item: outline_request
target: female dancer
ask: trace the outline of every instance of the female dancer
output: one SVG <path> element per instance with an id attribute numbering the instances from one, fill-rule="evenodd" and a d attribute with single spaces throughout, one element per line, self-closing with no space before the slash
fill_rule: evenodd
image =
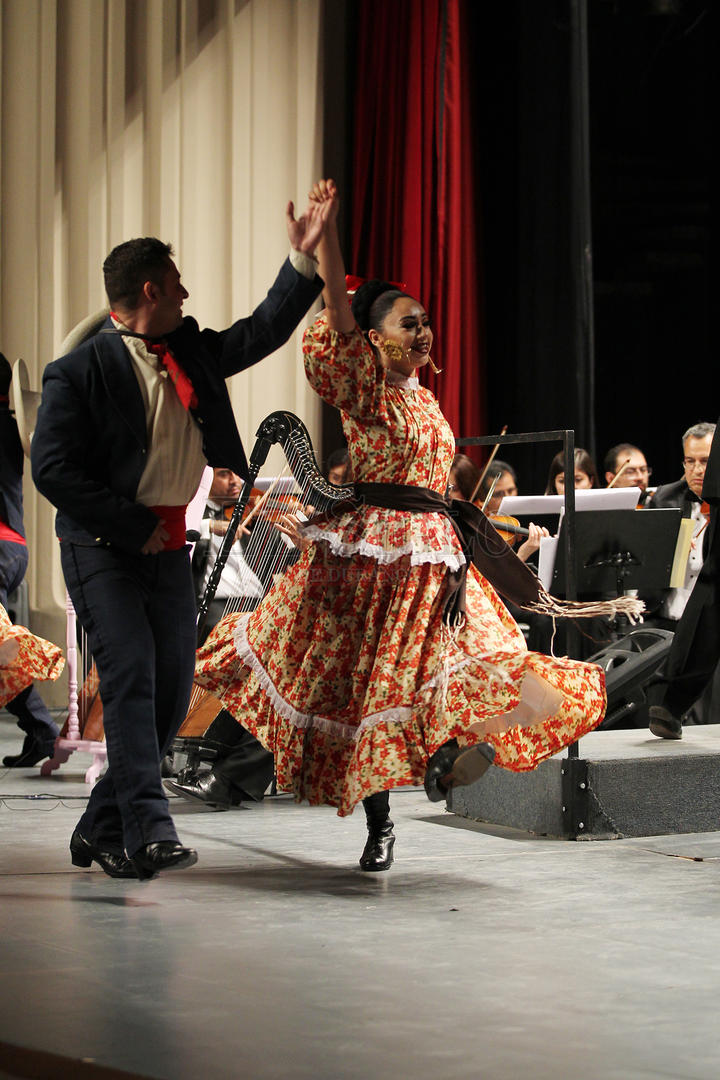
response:
<path id="1" fill-rule="evenodd" d="M 360 862 L 364 870 L 386 870 L 391 864 L 394 838 L 388 812 L 388 789 L 423 782 L 431 799 L 443 798 L 450 786 L 475 781 L 492 763 L 517 771 L 530 769 L 600 723 L 605 704 L 603 674 L 598 666 L 528 653 L 522 634 L 490 585 L 467 561 L 443 500 L 455 448 L 452 432 L 431 392 L 418 384 L 417 370 L 431 362 L 432 330 L 422 304 L 386 283 L 371 282 L 358 289 L 350 309 L 336 227 L 338 196 L 333 181 L 318 183 L 310 197 L 333 204 L 318 252 L 327 311 L 304 334 L 306 376 L 323 399 L 341 410 L 358 496 L 358 507 L 305 527 L 312 544 L 251 615 L 232 615 L 218 624 L 198 655 L 197 681 L 212 690 L 227 708 L 275 754 L 279 787 L 315 804 L 330 804 L 345 816 L 363 799 L 368 821 L 368 840 Z M 457 617 L 461 579 L 466 568 L 464 617 Z M 388 507 L 393 502 L 418 502 L 414 509 Z"/>
<path id="2" fill-rule="evenodd" d="M 35 680 L 55 680 L 61 675 L 64 665 L 61 649 L 50 642 L 36 636 L 24 627 L 12 623 L 4 606 L 0 603 L 0 708 L 15 697 Z"/>

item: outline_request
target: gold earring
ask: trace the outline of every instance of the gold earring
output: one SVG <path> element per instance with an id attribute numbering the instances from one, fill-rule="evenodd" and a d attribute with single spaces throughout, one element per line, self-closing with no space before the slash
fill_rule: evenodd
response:
<path id="1" fill-rule="evenodd" d="M 444 370 L 437 367 L 433 361 L 431 357 L 428 357 L 428 362 L 431 369 L 435 374 L 439 374 Z"/>
<path id="2" fill-rule="evenodd" d="M 380 347 L 387 357 L 388 361 L 397 363 L 406 360 L 408 355 L 399 343 L 389 339 L 385 339 L 380 342 Z"/>

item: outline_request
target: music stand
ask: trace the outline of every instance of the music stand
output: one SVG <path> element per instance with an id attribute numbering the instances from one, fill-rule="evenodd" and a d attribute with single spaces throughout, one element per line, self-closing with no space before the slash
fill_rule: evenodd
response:
<path id="1" fill-rule="evenodd" d="M 682 513 L 679 508 L 599 511 L 577 515 L 575 521 L 576 538 L 575 545 L 578 595 L 622 595 L 630 590 L 655 591 L 669 587 Z M 554 594 L 563 597 L 566 577 L 565 546 L 562 540 L 565 523 L 563 519 L 552 581 Z"/>

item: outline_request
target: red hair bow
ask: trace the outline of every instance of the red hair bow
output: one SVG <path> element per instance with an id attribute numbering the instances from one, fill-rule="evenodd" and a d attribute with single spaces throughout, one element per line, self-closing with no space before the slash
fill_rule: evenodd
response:
<path id="1" fill-rule="evenodd" d="M 350 296 L 354 295 L 358 288 L 363 284 L 372 279 L 347 274 L 345 278 L 347 291 Z M 405 283 L 391 281 L 387 283 L 401 290 L 405 291 L 407 287 Z"/>

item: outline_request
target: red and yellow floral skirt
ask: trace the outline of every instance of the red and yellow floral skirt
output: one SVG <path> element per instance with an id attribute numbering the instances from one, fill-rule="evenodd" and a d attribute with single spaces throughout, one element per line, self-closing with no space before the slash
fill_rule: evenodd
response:
<path id="1" fill-rule="evenodd" d="M 467 578 L 465 624 L 451 635 L 441 620 L 445 573 L 444 563 L 422 562 L 415 566 L 409 554 L 386 564 L 365 555 L 337 556 L 323 543 L 316 543 L 275 585 L 256 612 L 228 616 L 219 622 L 198 653 L 195 681 L 216 695 L 225 707 L 275 755 L 279 788 L 311 803 L 336 806 L 340 815 L 350 814 L 358 800 L 381 790 L 422 783 L 429 755 L 452 737 L 470 743 L 484 739 L 496 747 L 495 765 L 517 771 L 530 770 L 598 725 L 605 710 L 604 675 L 597 665 L 528 652 L 523 635 L 488 582 L 471 566 Z M 561 705 L 551 718 L 531 726 L 503 728 L 502 716 L 519 704 L 522 681 L 531 671 L 562 695 Z"/>

